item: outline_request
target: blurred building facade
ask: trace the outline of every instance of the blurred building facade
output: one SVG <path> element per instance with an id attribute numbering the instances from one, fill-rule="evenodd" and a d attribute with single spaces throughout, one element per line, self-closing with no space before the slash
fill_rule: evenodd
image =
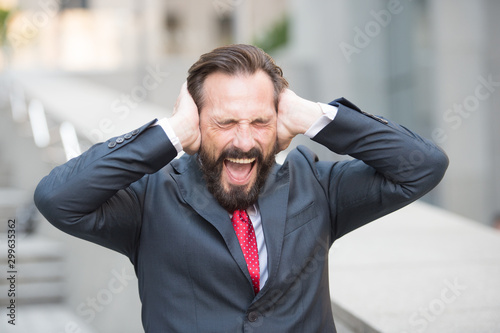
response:
<path id="1" fill-rule="evenodd" d="M 337 91 L 354 101 L 361 107 L 388 117 L 432 139 L 443 147 L 450 157 L 450 167 L 442 183 L 427 199 L 445 208 L 489 225 L 500 206 L 500 182 L 499 175 L 500 137 L 498 129 L 500 125 L 499 101 L 500 75 L 499 59 L 500 53 L 497 17 L 500 13 L 500 3 L 493 1 L 383 1 L 373 2 L 361 1 L 312 1 L 292 0 L 292 43 L 287 55 L 300 58 L 315 83 L 307 93 L 321 100 L 326 100 Z M 415 154 L 416 159 L 426 157 Z"/>
<path id="2" fill-rule="evenodd" d="M 82 71 L 116 70 L 133 69 L 149 62 L 157 63 L 169 58 L 192 56 L 196 57 L 218 46 L 233 43 L 235 39 L 251 41 L 258 37 L 258 33 L 270 28 L 285 12 L 287 0 L 280 0 L 271 2 L 239 0 L 216 0 L 210 1 L 188 0 L 147 0 L 143 1 L 133 0 L 119 1 L 115 0 L 97 1 L 69 0 L 2 0 L 0 6 L 13 9 L 10 21 L 10 30 L 8 38 L 13 48 L 10 65 L 25 68 Z"/>
<path id="3" fill-rule="evenodd" d="M 150 101 L 171 107 L 189 65 L 202 53 L 221 45 L 235 42 L 254 43 L 264 36 L 273 37 L 272 30 L 284 20 L 288 20 L 286 47 L 270 50 L 284 69 L 293 89 L 309 98 L 326 101 L 340 94 L 352 99 L 363 108 L 393 119 L 440 143 L 450 156 L 451 166 L 442 185 L 427 198 L 438 205 L 488 224 L 500 208 L 500 135 L 497 130 L 500 123 L 500 115 L 495 107 L 499 101 L 499 44 L 497 15 L 500 11 L 500 4 L 495 1 L 431 1 L 425 0 L 355 1 L 287 0 L 274 1 L 222 0 L 205 1 L 191 0 L 102 1 L 64 0 L 4 0 L 4 6 L 15 6 L 22 10 L 12 14 L 8 38 L 11 46 L 3 57 L 4 67 L 66 71 L 121 89 L 142 77 L 146 65 L 155 64 L 167 69 L 171 75 L 166 90 L 147 97 Z"/>

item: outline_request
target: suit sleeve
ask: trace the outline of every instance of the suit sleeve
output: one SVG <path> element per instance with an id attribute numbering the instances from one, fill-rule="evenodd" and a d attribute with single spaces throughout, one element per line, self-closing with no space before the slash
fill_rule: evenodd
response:
<path id="1" fill-rule="evenodd" d="M 45 218 L 56 227 L 67 233 L 117 251 L 130 257 L 135 252 L 141 229 L 142 191 L 134 191 L 134 182 L 147 182 L 145 175 L 154 173 L 170 162 L 178 153 L 160 126 L 152 126 L 155 120 L 138 129 L 119 137 L 112 138 L 106 142 L 95 145 L 83 154 L 52 170 L 50 174 L 41 180 L 34 193 L 35 204 Z"/>
<path id="2" fill-rule="evenodd" d="M 317 165 L 318 174 L 329 197 L 332 226 L 332 240 L 336 239 L 369 222 L 396 210 L 418 199 L 437 185 L 443 177 L 448 165 L 448 159 L 445 153 L 437 146 L 400 125 L 362 111 L 348 101 L 342 98 L 331 103 L 339 108 L 335 119 L 315 136 L 313 140 L 325 146 L 334 152 L 352 156 L 354 160 L 341 162 L 325 167 Z"/>

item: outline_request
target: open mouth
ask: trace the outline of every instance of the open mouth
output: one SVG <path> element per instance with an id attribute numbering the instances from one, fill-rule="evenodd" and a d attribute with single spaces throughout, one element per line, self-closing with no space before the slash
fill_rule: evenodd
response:
<path id="1" fill-rule="evenodd" d="M 236 185 L 244 185 L 248 183 L 252 175 L 252 171 L 256 163 L 255 164 L 256 158 L 226 158 L 224 161 L 224 166 L 228 176 L 230 182 Z"/>

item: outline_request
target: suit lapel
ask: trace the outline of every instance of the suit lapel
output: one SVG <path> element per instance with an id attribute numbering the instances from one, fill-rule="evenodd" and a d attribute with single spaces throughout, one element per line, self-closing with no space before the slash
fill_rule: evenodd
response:
<path id="1" fill-rule="evenodd" d="M 208 190 L 205 182 L 196 161 L 196 156 L 188 156 L 172 163 L 174 168 L 178 172 L 171 174 L 178 186 L 183 199 L 201 216 L 216 228 L 224 240 L 228 249 L 241 270 L 247 278 L 250 288 L 252 283 L 241 248 L 234 231 L 228 212 L 223 209 Z M 279 267 L 285 227 L 289 188 L 289 180 L 288 163 L 281 167 L 277 164 L 269 176 L 258 200 L 259 207 L 268 255 L 268 279 L 266 284 L 255 300 L 261 298 L 271 286 Z"/>
<path id="2" fill-rule="evenodd" d="M 279 268 L 281 258 L 285 227 L 289 193 L 289 177 L 288 164 L 286 163 L 282 166 L 275 165 L 274 173 L 270 174 L 265 186 L 261 193 L 258 201 L 265 238 L 268 255 L 268 279 L 265 286 L 254 301 L 264 296 L 268 290 L 272 287 Z"/>
<path id="3" fill-rule="evenodd" d="M 180 192 L 187 204 L 191 206 L 198 214 L 215 227 L 223 238 L 229 251 L 241 270 L 247 278 L 251 287 L 252 284 L 251 280 L 241 248 L 234 231 L 229 214 L 226 210 L 222 208 L 207 188 L 206 183 L 199 168 L 196 160 L 196 156 L 190 156 L 178 161 L 173 166 L 179 173 L 172 173 L 172 176 L 179 187 Z"/>

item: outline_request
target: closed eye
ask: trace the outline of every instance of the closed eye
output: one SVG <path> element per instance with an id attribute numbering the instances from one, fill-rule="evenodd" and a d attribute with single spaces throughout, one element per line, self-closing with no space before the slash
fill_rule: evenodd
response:
<path id="1" fill-rule="evenodd" d="M 228 119 L 224 119 L 226 120 L 221 120 L 216 122 L 219 127 L 223 127 L 224 128 L 228 127 L 232 125 L 234 125 L 238 122 L 236 120 Z"/>
<path id="2" fill-rule="evenodd" d="M 262 118 L 258 118 L 254 120 L 253 119 L 252 124 L 257 125 L 265 125 L 269 124 L 270 120 Z"/>
<path id="3" fill-rule="evenodd" d="M 234 119 L 222 119 L 216 121 L 217 126 L 221 128 L 228 128 L 238 124 L 240 122 Z M 268 126 L 270 124 L 271 120 L 266 118 L 256 118 L 250 122 L 251 125 L 260 127 L 264 126 Z"/>

